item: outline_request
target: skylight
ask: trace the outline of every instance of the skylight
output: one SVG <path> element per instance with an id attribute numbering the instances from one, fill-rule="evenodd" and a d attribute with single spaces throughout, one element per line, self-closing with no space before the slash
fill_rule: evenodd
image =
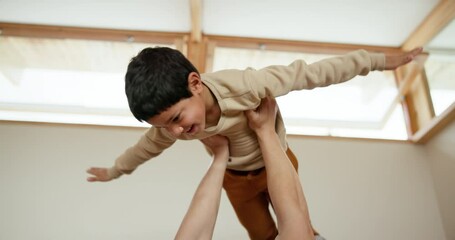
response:
<path id="1" fill-rule="evenodd" d="M 455 53 L 448 51 L 430 51 L 430 55 L 428 59 L 425 64 L 425 68 L 429 86 L 434 109 L 436 115 L 439 115 L 452 105 L 455 101 Z"/>
<path id="2" fill-rule="evenodd" d="M 150 47 L 152 44 L 102 41 L 9 37 L 0 37 L 0 101 L 0 119 L 6 120 L 73 123 L 82 124 L 93 124 L 123 126 L 147 126 L 146 124 L 140 123 L 133 117 L 129 110 L 124 92 L 124 76 L 129 60 L 145 47 Z"/>
<path id="3" fill-rule="evenodd" d="M 289 134 L 323 135 L 334 136 L 359 137 L 391 139 L 407 139 L 406 126 L 400 104 L 395 101 L 398 92 L 392 72 L 383 72 L 375 71 L 366 76 L 359 76 L 348 82 L 323 88 L 293 92 L 277 99 Z M 219 47 L 215 49 L 213 71 L 224 69 L 244 69 L 249 66 L 258 69 L 266 66 L 279 64 L 286 65 L 297 59 L 304 59 L 308 64 L 332 56 L 328 55 L 244 49 L 224 48 Z"/>
<path id="4" fill-rule="evenodd" d="M 134 126 L 143 127 L 149 125 L 137 121 L 130 113 L 124 91 L 124 76 L 129 60 L 144 48 L 155 44 L 84 40 L 11 37 L 0 37 L 0 114 L 0 119 L 5 120 L 124 126 Z M 288 134 L 296 134 L 374 138 L 406 140 L 407 136 L 401 105 L 395 102 L 397 91 L 392 72 L 373 72 L 365 77 L 357 77 L 348 82 L 324 88 L 294 92 L 277 99 L 287 127 Z M 331 56 L 325 55 L 216 47 L 214 56 L 213 71 L 231 68 L 243 69 L 247 67 L 261 68 L 273 64 L 288 64 L 300 57 L 310 63 Z"/>

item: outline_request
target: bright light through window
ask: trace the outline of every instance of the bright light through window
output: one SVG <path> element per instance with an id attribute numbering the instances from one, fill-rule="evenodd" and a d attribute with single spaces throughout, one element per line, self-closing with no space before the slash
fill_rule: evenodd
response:
<path id="1" fill-rule="evenodd" d="M 386 72 L 375 71 L 366 76 L 359 76 L 350 81 L 344 83 L 322 88 L 292 92 L 277 99 L 287 128 L 287 132 L 291 134 L 323 135 L 336 136 L 357 137 L 406 140 L 407 136 L 406 127 L 401 106 L 396 100 L 398 92 L 396 86 L 394 77 L 392 72 Z M 331 57 L 330 55 L 312 54 L 259 50 L 224 48 L 215 48 L 213 71 L 224 69 L 244 69 L 249 66 L 258 69 L 271 65 L 287 65 L 297 59 L 303 59 L 309 64 L 325 58 Z"/>
<path id="2" fill-rule="evenodd" d="M 432 52 L 430 51 L 429 57 L 425 64 L 426 75 L 427 75 L 430 92 L 434 109 L 436 115 L 440 115 L 444 111 L 450 106 L 455 103 L 455 54 L 448 52 L 440 52 L 436 51 Z"/>
<path id="3" fill-rule="evenodd" d="M 144 48 L 152 46 L 151 44 L 67 39 L 53 39 L 10 37 L 0 37 L 0 119 L 7 120 L 53 122 L 126 126 L 148 126 L 139 122 L 130 113 L 124 91 L 124 76 L 129 60 Z"/>
<path id="4" fill-rule="evenodd" d="M 54 39 L 11 37 L 0 37 L 0 119 L 7 120 L 89 124 L 123 126 L 148 126 L 147 124 L 138 122 L 129 111 L 124 90 L 124 76 L 129 60 L 144 48 L 154 46 L 153 44 L 67 39 Z M 278 99 L 289 134 L 303 134 L 394 139 L 407 139 L 406 129 L 400 104 L 396 102 L 397 91 L 393 75 L 389 72 L 372 72 L 366 77 L 357 77 L 345 83 L 312 90 L 305 90 L 291 93 Z M 305 59 L 308 64 L 330 56 L 324 55 L 258 50 L 223 48 L 216 48 L 214 57 L 213 70 L 234 68 L 241 69 L 248 67 L 260 68 L 275 64 L 282 64 L 286 65 L 299 58 Z"/>

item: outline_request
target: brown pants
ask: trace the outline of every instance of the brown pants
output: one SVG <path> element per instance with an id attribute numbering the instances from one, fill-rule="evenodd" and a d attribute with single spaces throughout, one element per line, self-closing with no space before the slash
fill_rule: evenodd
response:
<path id="1" fill-rule="evenodd" d="M 224 179 L 223 186 L 241 224 L 245 227 L 248 232 L 250 239 L 255 240 L 275 239 L 278 233 L 278 230 L 269 210 L 270 199 L 267 187 L 267 177 L 265 168 L 251 171 L 243 171 L 227 170 Z M 289 149 L 285 152 L 296 170 L 298 169 L 298 162 L 292 151 Z"/>

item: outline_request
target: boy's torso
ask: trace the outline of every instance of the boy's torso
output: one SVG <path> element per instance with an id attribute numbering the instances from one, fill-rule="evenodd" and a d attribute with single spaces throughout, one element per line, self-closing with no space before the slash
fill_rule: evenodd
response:
<path id="1" fill-rule="evenodd" d="M 252 92 L 245 88 L 238 88 L 238 80 L 230 82 L 236 87 L 229 85 L 229 80 L 221 82 L 223 91 L 219 91 L 220 78 L 213 79 L 211 76 L 202 75 L 203 81 L 212 93 L 221 110 L 220 117 L 216 126 L 207 128 L 202 132 L 193 136 L 183 136 L 179 138 L 183 140 L 200 139 L 217 134 L 225 136 L 229 139 L 230 159 L 228 163 L 228 168 L 242 171 L 246 171 L 258 169 L 264 166 L 260 149 L 254 132 L 249 128 L 247 119 L 244 114 L 245 110 L 256 108 L 260 103 L 261 99 L 256 97 Z M 276 129 L 280 136 L 282 146 L 285 150 L 287 146 L 286 142 L 284 125 L 280 113 L 277 116 L 277 124 Z M 236 91 L 238 89 L 242 92 Z"/>

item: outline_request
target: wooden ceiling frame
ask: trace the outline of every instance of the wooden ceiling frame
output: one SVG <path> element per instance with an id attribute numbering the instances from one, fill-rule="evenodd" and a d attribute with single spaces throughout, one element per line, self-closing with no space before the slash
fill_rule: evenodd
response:
<path id="1" fill-rule="evenodd" d="M 0 23 L 0 35 L 11 36 L 55 38 L 65 38 L 133 42 L 147 42 L 161 44 L 173 44 L 189 58 L 201 73 L 211 71 L 212 67 L 215 47 L 223 47 L 242 48 L 314 53 L 341 54 L 358 49 L 364 49 L 374 52 L 382 52 L 388 54 L 400 54 L 416 46 L 424 46 L 440 32 L 455 16 L 455 0 L 442 0 L 422 23 L 410 36 L 401 47 L 391 47 L 313 42 L 258 38 L 236 37 L 202 34 L 202 7 L 201 0 L 190 0 L 191 18 L 191 32 L 160 32 L 105 29 L 35 25 L 31 24 Z M 434 118 L 431 114 L 432 107 L 426 109 L 427 114 L 421 114 L 417 103 L 422 101 L 431 106 L 431 99 L 428 92 L 428 83 L 420 84 L 419 90 L 425 92 L 427 96 L 425 100 L 418 94 L 415 86 L 418 79 L 422 75 L 424 60 L 420 60 L 415 63 L 399 69 L 395 72 L 399 83 L 399 95 L 396 99 L 401 99 L 406 113 L 407 124 L 410 128 L 410 139 L 417 143 L 424 143 L 454 119 L 455 111 L 453 105 L 441 115 Z M 419 99 L 419 101 L 412 101 L 408 99 Z M 420 83 L 427 79 L 420 78 Z M 422 59 L 426 59 L 425 55 Z"/>
<path id="2" fill-rule="evenodd" d="M 446 126 L 454 120 L 455 110 L 454 104 L 441 114 L 439 116 L 435 116 L 427 77 L 425 73 L 424 61 L 417 61 L 417 66 L 411 64 L 398 69 L 396 73 L 404 111 L 406 115 L 409 139 L 415 143 L 424 144 Z M 438 4 L 412 34 L 408 38 L 401 47 L 403 51 L 408 51 L 416 47 L 427 45 L 434 38 L 452 21 L 455 19 L 455 0 L 441 0 Z"/>

